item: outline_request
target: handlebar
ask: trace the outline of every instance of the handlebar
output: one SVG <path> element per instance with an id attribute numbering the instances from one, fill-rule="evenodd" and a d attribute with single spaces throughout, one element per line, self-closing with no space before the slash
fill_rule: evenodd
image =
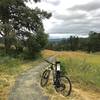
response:
<path id="1" fill-rule="evenodd" d="M 54 64 L 49 61 L 44 59 L 44 61 L 45 61 L 50 64 L 52 65 L 56 65 Z"/>

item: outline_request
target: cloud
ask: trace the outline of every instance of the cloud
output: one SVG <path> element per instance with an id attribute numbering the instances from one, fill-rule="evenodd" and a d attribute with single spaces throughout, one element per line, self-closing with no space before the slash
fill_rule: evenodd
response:
<path id="1" fill-rule="evenodd" d="M 97 17 L 100 18 L 100 9 L 96 10 L 90 12 L 93 17 Z"/>
<path id="2" fill-rule="evenodd" d="M 84 19 L 88 16 L 87 15 L 86 13 L 72 12 L 67 13 L 69 14 L 56 14 L 53 16 L 57 19 L 62 20 L 67 20 L 80 19 Z"/>
<path id="3" fill-rule="evenodd" d="M 88 34 L 89 32 L 90 31 L 94 29 L 100 30 L 99 28 L 100 24 L 99 21 L 97 24 L 96 22 L 98 21 L 94 20 L 92 21 L 90 20 L 86 20 L 82 21 L 72 21 L 66 22 L 68 21 L 62 22 L 62 23 L 58 25 L 54 25 L 49 31 L 51 33 L 68 33 L 81 34 Z"/>
<path id="4" fill-rule="evenodd" d="M 68 9 L 69 10 L 73 11 L 78 10 L 87 11 L 91 11 L 95 10 L 100 9 L 100 1 L 99 0 L 95 1 L 97 0 L 90 2 L 86 4 L 76 5 Z"/>
<path id="5" fill-rule="evenodd" d="M 46 2 L 52 4 L 50 5 L 55 5 L 56 6 L 60 4 L 60 0 L 48 0 L 44 2 Z"/>
<path id="6" fill-rule="evenodd" d="M 69 8 L 65 8 L 67 9 L 62 12 L 56 11 L 53 13 L 53 18 L 57 19 L 57 21 L 51 25 L 53 26 L 47 31 L 52 34 L 56 34 L 60 33 L 61 34 L 66 33 L 70 34 L 68 33 L 72 34 L 72 33 L 80 35 L 86 35 L 90 32 L 89 31 L 93 30 L 91 31 L 98 31 L 99 33 L 100 29 L 100 20 L 99 22 L 100 18 L 100 2 L 99 0 L 95 1 L 91 0 L 91 3 L 90 1 L 86 3 L 78 5 L 77 4 Z"/>
<path id="7" fill-rule="evenodd" d="M 86 35 L 90 32 L 88 31 L 95 31 L 100 32 L 100 0 L 43 0 L 39 3 L 35 4 L 36 3 L 31 4 L 31 3 L 27 5 L 32 8 L 33 8 L 37 6 L 41 9 L 45 10 L 52 13 L 52 17 L 48 20 L 43 20 L 44 27 L 46 32 L 50 34 L 54 34 L 61 33 L 59 34 L 66 33 L 82 35 Z"/>
<path id="8" fill-rule="evenodd" d="M 77 34 L 81 35 L 79 34 L 84 35 L 85 33 L 85 35 L 89 33 L 89 31 L 92 31 L 90 30 L 95 31 L 100 31 L 100 27 L 99 29 L 100 25 L 100 20 L 99 22 L 100 18 L 100 17 L 94 16 L 93 17 L 91 14 L 87 16 L 86 14 L 84 17 L 78 17 L 80 18 L 76 17 L 75 17 L 68 19 L 65 20 L 65 17 L 64 20 L 63 19 L 63 17 L 62 20 L 64 21 L 61 22 L 59 23 L 61 24 L 56 25 L 58 24 L 54 24 L 51 28 L 52 29 L 47 30 L 51 33 L 55 33 L 54 34 L 59 33 L 63 34 L 61 33 L 72 33 Z M 79 15 L 81 14 L 77 15 L 77 16 L 81 16 Z"/>

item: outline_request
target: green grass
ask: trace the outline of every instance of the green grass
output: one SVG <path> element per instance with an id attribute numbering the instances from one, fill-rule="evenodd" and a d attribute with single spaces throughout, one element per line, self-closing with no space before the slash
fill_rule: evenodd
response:
<path id="1" fill-rule="evenodd" d="M 13 56 L 14 55 L 13 57 L 12 55 L 12 54 L 5 54 L 5 52 L 3 48 L 1 49 L 0 47 L 0 74 L 3 73 L 3 74 L 12 75 L 16 75 L 20 73 L 22 69 L 21 68 L 22 63 L 23 65 L 24 60 L 20 57 L 15 56 L 15 54 L 14 52 Z"/>
<path id="2" fill-rule="evenodd" d="M 77 82 L 78 83 L 88 85 L 90 85 L 99 89 L 100 89 L 100 55 L 89 54 L 91 55 L 87 55 L 85 58 L 81 56 L 81 57 L 76 56 L 68 57 L 60 57 L 60 59 L 62 63 L 63 68 L 61 68 L 65 71 L 64 72 L 71 76 L 71 78 L 72 80 Z"/>
<path id="3" fill-rule="evenodd" d="M 23 61 L 21 61 L 21 60 L 17 58 L 13 58 L 8 56 L 4 57 L 0 57 L 0 73 L 6 73 L 4 74 L 14 75 L 20 72 L 21 70 L 21 65 Z"/>

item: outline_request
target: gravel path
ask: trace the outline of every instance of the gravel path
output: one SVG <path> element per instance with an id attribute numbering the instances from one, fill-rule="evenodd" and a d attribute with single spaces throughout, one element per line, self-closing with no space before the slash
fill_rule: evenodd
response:
<path id="1" fill-rule="evenodd" d="M 45 62 L 44 62 L 40 64 L 34 68 L 29 70 L 26 72 L 20 75 L 17 79 L 14 86 L 11 91 L 9 96 L 8 100 L 48 100 L 49 98 L 48 96 L 44 95 L 43 91 L 44 92 L 40 85 L 40 78 L 41 74 L 45 67 L 46 67 L 49 65 Z M 53 61 L 54 57 L 51 57 L 47 60 L 52 61 Z"/>

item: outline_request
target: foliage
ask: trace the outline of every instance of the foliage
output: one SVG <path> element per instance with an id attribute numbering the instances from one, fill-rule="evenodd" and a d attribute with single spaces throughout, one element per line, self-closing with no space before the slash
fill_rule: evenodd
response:
<path id="1" fill-rule="evenodd" d="M 34 37 L 39 36 L 40 40 L 41 40 L 42 37 L 44 39 L 41 41 L 43 41 L 47 40 L 44 38 L 47 38 L 44 32 L 43 24 L 42 23 L 42 19 L 46 18 L 50 18 L 51 14 L 52 13 L 46 13 L 48 12 L 38 9 L 40 8 L 31 9 L 24 4 L 28 2 L 31 0 L 0 0 L 0 35 L 3 37 L 5 46 L 6 53 L 8 53 L 9 52 L 12 45 L 15 46 L 16 49 L 19 53 L 19 51 L 23 51 L 24 47 L 26 47 L 26 43 L 27 39 L 31 38 L 30 37 L 34 39 Z M 31 42 L 35 42 L 34 45 L 36 44 L 36 42 L 38 43 L 37 45 L 40 45 L 40 49 L 44 47 L 45 43 L 39 44 L 42 42 L 40 41 L 38 39 L 39 42 L 36 41 L 36 39 L 33 41 L 33 40 L 31 41 L 30 39 L 30 43 Z M 41 1 L 39 0 L 32 0 L 36 2 Z M 33 35 L 31 34 L 34 34 L 34 36 Z M 36 48 L 36 50 L 35 53 L 37 50 Z M 41 34 L 42 32 L 42 36 Z"/>
<path id="2" fill-rule="evenodd" d="M 90 52 L 93 52 L 100 51 L 100 33 L 92 32 L 90 32 L 89 35 L 89 37 L 85 38 L 81 38 L 73 36 L 71 36 L 67 39 L 62 39 L 59 43 L 58 41 L 56 42 L 57 41 L 53 42 L 55 41 L 51 42 L 53 41 L 49 42 L 49 44 L 47 46 L 48 49 L 57 50 L 59 51 L 68 50 L 74 51 L 79 50 Z"/>
<path id="3" fill-rule="evenodd" d="M 92 32 L 90 32 L 89 37 L 89 44 L 88 42 L 89 46 L 88 47 L 89 51 L 96 52 L 96 51 L 100 51 L 100 33 Z"/>

